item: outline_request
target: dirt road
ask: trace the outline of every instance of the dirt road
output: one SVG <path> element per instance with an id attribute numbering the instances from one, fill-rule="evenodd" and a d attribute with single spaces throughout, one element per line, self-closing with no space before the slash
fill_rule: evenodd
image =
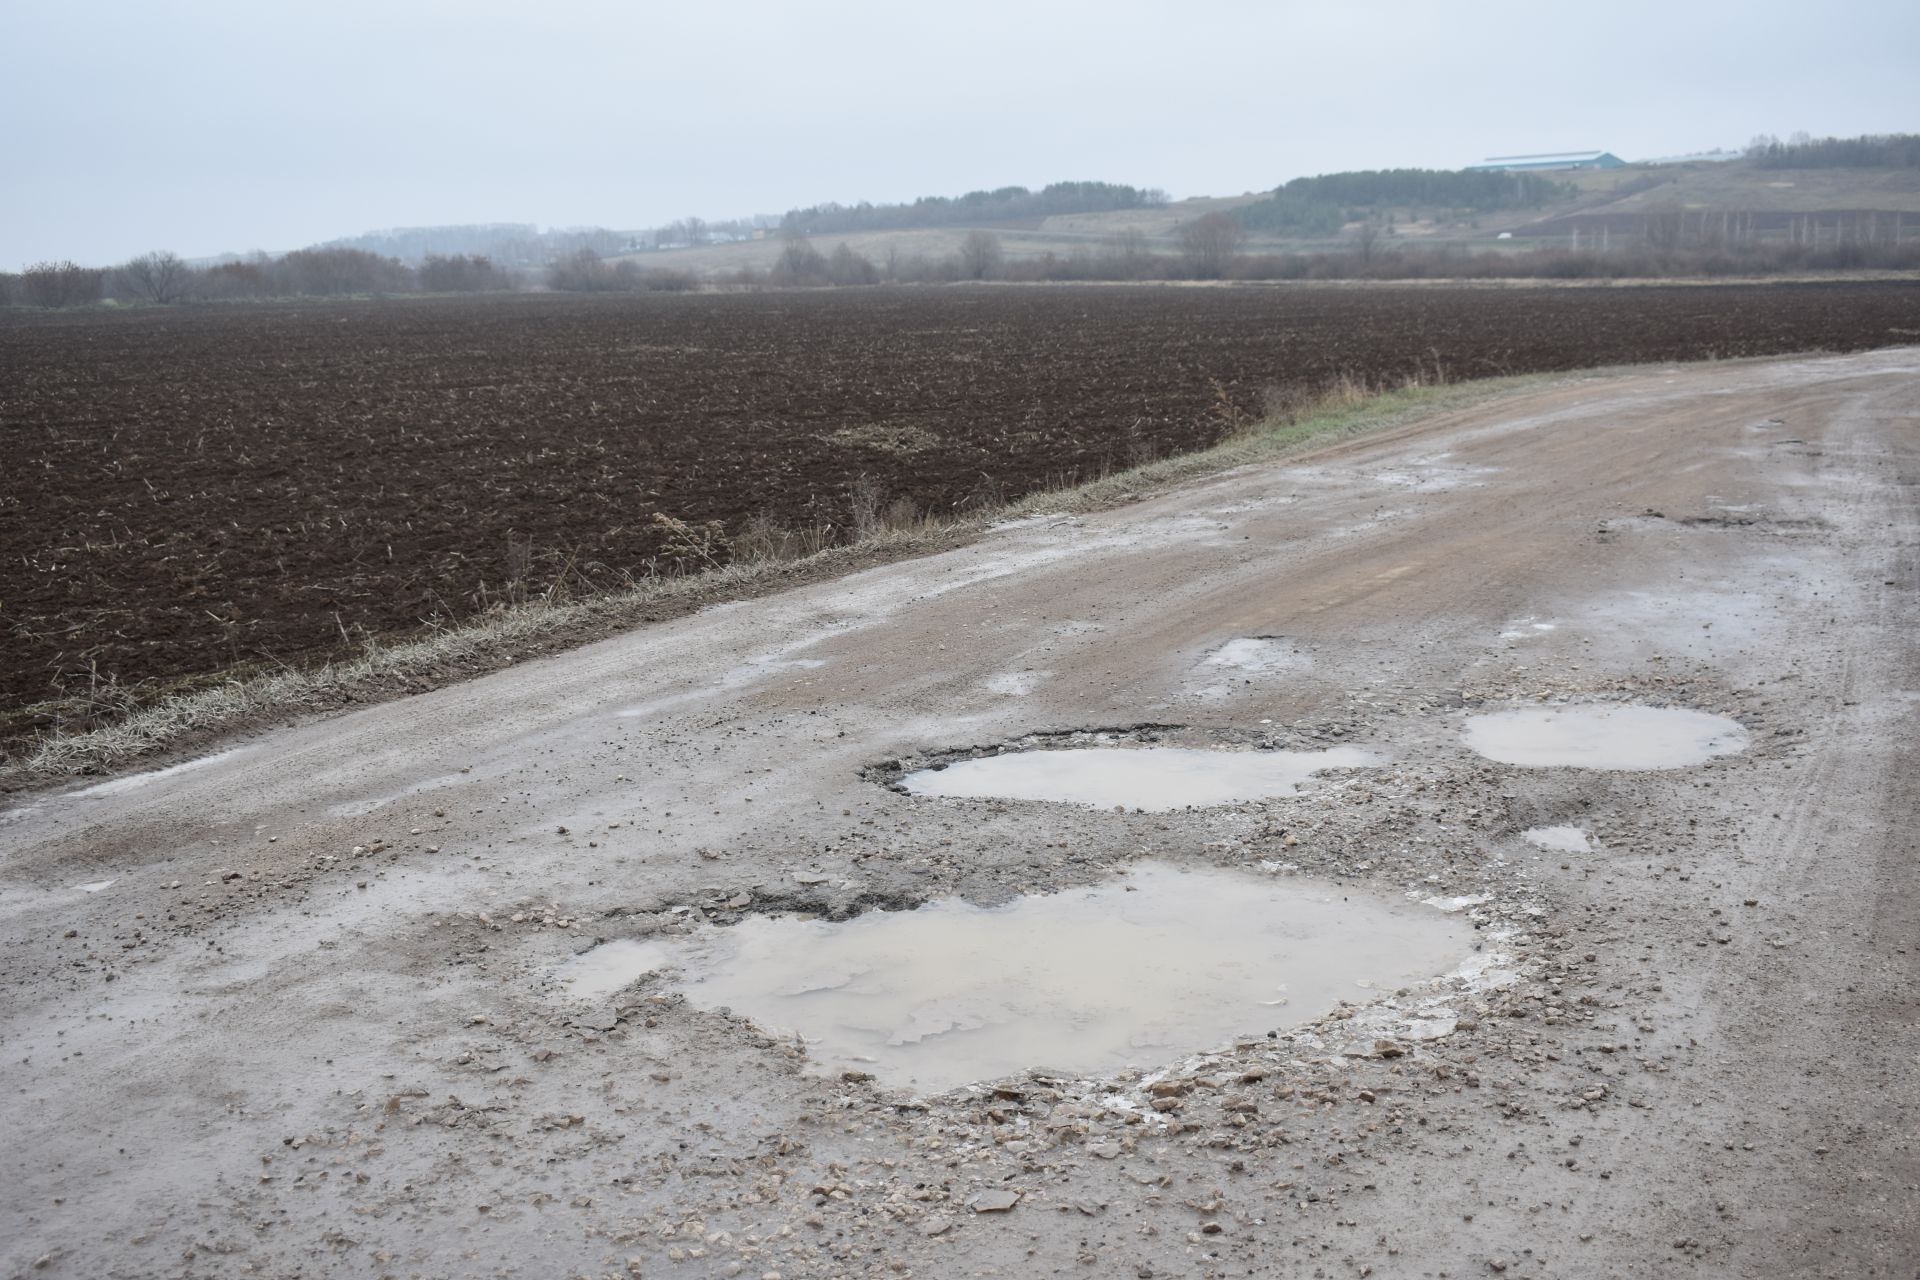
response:
<path id="1" fill-rule="evenodd" d="M 1914 830 L 1920 809 L 1920 350 L 1579 378 L 1362 440 L 1288 466 L 1244 470 L 1098 517 L 1023 522 L 962 549 L 666 624 L 434 693 L 264 735 L 207 762 L 31 799 L 0 820 L 6 1104 L 0 1118 L 0 1265 L 9 1276 L 1635 1276 L 1913 1276 L 1920 1253 L 1920 902 Z M 1458 968 L 1310 1007 L 1274 1008 L 1270 1030 L 1181 1045 L 1138 1039 L 1138 1069 L 1098 1078 L 1057 1062 L 931 1097 L 819 1058 L 784 1029 L 679 993 L 672 972 L 584 1000 L 555 971 L 601 939 L 664 945 L 784 914 L 836 919 L 959 897 L 979 904 L 1105 885 L 1144 862 L 1235 870 L 1271 888 L 1450 914 L 1462 930 Z M 904 794 L 901 773 L 1007 744 L 1100 746 L 1109 745 L 1367 752 L 1373 763 L 1320 770 L 1293 795 L 1165 812 Z M 1610 770 L 1497 763 L 1462 740 L 1472 718 L 1545 703 L 1682 707 L 1739 721 L 1745 747 L 1684 768 Z"/>

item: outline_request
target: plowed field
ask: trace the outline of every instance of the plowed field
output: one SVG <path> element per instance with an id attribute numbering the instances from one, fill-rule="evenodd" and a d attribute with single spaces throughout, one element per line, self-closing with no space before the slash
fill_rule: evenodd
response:
<path id="1" fill-rule="evenodd" d="M 514 580 L 535 591 L 563 575 L 570 591 L 605 588 L 666 567 L 654 513 L 736 527 L 758 513 L 788 525 L 847 523 L 851 483 L 861 476 L 938 512 L 1215 440 L 1236 414 L 1256 414 L 1274 388 L 1306 387 L 1343 374 L 1378 380 L 1439 371 L 1452 379 L 1630 362 L 1910 344 L 1920 332 L 1920 286 L 1868 284 L 1509 290 L 1072 288 L 855 291 L 749 296 L 440 300 L 0 317 L 0 417 L 8 479 L 0 511 L 1 712 L 9 714 L 93 680 L 159 681 L 257 659 L 298 660 L 352 635 L 388 633 L 481 610 Z"/>

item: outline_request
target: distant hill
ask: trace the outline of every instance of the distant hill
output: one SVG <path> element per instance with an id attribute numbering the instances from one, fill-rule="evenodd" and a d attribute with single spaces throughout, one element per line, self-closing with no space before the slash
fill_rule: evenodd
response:
<path id="1" fill-rule="evenodd" d="M 896 204 L 825 204 L 730 222 L 687 220 L 651 230 L 541 229 L 518 223 L 383 230 L 330 242 L 418 263 L 428 254 L 486 254 L 505 267 L 536 268 L 585 248 L 607 259 L 713 277 L 768 269 L 781 257 L 787 234 L 811 237 L 823 252 L 843 244 L 879 268 L 952 260 L 972 232 L 989 231 L 1008 262 L 1100 252 L 1121 243 L 1145 252 L 1177 253 L 1185 230 L 1209 214 L 1229 214 L 1242 226 L 1248 253 L 1322 250 L 1350 241 L 1364 225 L 1389 245 L 1488 248 L 1594 243 L 1593 237 L 1638 237 L 1676 220 L 1693 235 L 1806 240 L 1920 238 L 1920 135 L 1890 135 L 1849 139 L 1761 139 L 1736 158 L 1646 161 L 1611 169 L 1518 173 L 1404 169 L 1343 172 L 1296 178 L 1268 191 L 1171 201 L 1160 191 L 1102 182 L 1057 183 L 1041 188 L 1007 187 Z"/>
<path id="2" fill-rule="evenodd" d="M 991 231 L 1008 259 L 1037 258 L 1049 253 L 1065 256 L 1078 249 L 1095 250 L 1125 235 L 1139 236 L 1147 248 L 1173 253 L 1179 245 L 1179 228 L 1209 213 L 1226 211 L 1260 199 L 1252 194 L 1226 198 L 1203 197 L 1108 211 L 1055 214 L 1028 218 L 961 220 L 949 225 L 823 234 L 814 237 L 823 248 L 843 244 L 883 268 L 891 254 L 898 261 L 949 259 L 957 252 L 970 231 Z M 769 232 L 759 240 L 673 248 L 623 255 L 623 259 L 651 266 L 691 271 L 706 276 L 769 268 L 784 250 L 781 234 Z"/>
<path id="3" fill-rule="evenodd" d="M 1693 216 L 1747 218 L 1758 232 L 1785 234 L 1792 224 L 1911 223 L 1914 234 L 1920 234 L 1920 167 L 1802 168 L 1778 167 L 1749 158 L 1725 163 L 1644 166 L 1569 175 L 1580 196 L 1563 207 L 1547 211 L 1513 228 L 1515 238 L 1566 235 L 1574 230 L 1631 229 L 1654 215 L 1679 211 Z"/>
<path id="4" fill-rule="evenodd" d="M 374 231 L 330 241 L 310 247 L 322 249 L 340 248 L 362 250 L 418 266 L 427 256 L 482 255 L 503 266 L 542 266 L 554 259 L 587 247 L 601 254 L 619 253 L 633 243 L 634 233 L 612 231 L 601 228 L 553 229 L 543 230 L 531 224 L 487 223 L 402 228 Z"/>

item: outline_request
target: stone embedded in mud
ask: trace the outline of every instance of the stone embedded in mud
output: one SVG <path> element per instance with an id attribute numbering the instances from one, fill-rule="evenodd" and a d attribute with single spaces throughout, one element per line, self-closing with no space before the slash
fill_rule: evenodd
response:
<path id="1" fill-rule="evenodd" d="M 1221 805 L 1292 794 L 1315 773 L 1331 769 L 1368 767 L 1381 761 L 1359 748 L 1341 747 L 1318 751 L 1233 751 L 1170 747 L 1095 747 L 1007 752 L 908 773 L 900 785 L 916 795 L 1048 801 L 1153 812 Z"/>
<path id="2" fill-rule="evenodd" d="M 1564 767 L 1619 771 L 1674 769 L 1703 763 L 1715 757 L 1744 751 L 1750 743 L 1746 729 L 1735 720 L 1689 709 L 1599 704 L 1515 709 L 1468 717 L 1463 735 L 1466 745 L 1481 756 L 1503 763 L 1532 767 Z"/>
<path id="3" fill-rule="evenodd" d="M 1352 997 L 1358 979 L 1385 990 L 1431 979 L 1465 961 L 1472 948 L 1469 924 L 1409 901 L 1378 899 L 1342 886 L 1149 863 L 1102 887 L 1023 897 L 995 909 L 944 899 L 908 912 L 872 912 L 843 922 L 755 916 L 726 928 L 710 927 L 676 944 L 619 940 L 582 954 L 561 970 L 578 996 L 598 997 L 658 969 L 699 1008 L 725 1007 L 769 1029 L 801 1033 L 816 1064 L 831 1071 L 868 1070 L 883 1082 L 932 1092 L 1007 1077 L 1046 1061 L 1050 1079 L 1162 1064 L 1183 1054 L 1310 1021 Z"/>
<path id="4" fill-rule="evenodd" d="M 1011 1210 L 1022 1198 L 1022 1192 L 1006 1189 L 990 1189 L 978 1193 L 969 1203 L 976 1213 L 986 1213 L 1005 1212 Z"/>

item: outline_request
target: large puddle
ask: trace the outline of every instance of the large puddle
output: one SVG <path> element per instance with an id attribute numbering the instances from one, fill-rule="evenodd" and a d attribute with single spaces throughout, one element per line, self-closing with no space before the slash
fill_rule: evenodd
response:
<path id="1" fill-rule="evenodd" d="M 833 1070 L 868 1070 L 886 1082 L 933 1093 L 1042 1066 L 1085 1076 L 1159 1064 L 1183 1054 L 1312 1020 L 1336 1005 L 1442 975 L 1471 953 L 1471 925 L 1420 904 L 1375 898 L 1316 883 L 1147 863 L 1106 887 L 1022 898 L 993 909 L 945 899 L 909 912 L 869 913 L 842 923 L 761 916 L 673 941 L 609 941 L 566 964 L 558 975 L 576 997 L 603 999 L 646 973 L 663 969 L 698 1007 L 728 1007 L 765 1027 L 803 1035 L 814 1061 Z"/>
<path id="2" fill-rule="evenodd" d="M 1322 770 L 1363 767 L 1379 763 L 1379 759 L 1357 748 L 1343 747 L 1319 751 L 1234 751 L 1165 747 L 1139 748 L 1099 747 L 1010 752 L 912 772 L 901 779 L 901 785 L 912 794 L 970 798 L 993 798 L 1065 802 L 1105 808 L 1121 807 L 1157 812 L 1234 803 L 1295 793 L 1301 783 Z"/>
<path id="3" fill-rule="evenodd" d="M 1569 767 L 1603 770 L 1653 770 L 1686 767 L 1747 749 L 1748 733 L 1736 720 L 1692 710 L 1621 705 L 1528 708 L 1468 717 L 1464 733 L 1465 744 L 1483 757 L 1504 763 L 1536 767 Z"/>

